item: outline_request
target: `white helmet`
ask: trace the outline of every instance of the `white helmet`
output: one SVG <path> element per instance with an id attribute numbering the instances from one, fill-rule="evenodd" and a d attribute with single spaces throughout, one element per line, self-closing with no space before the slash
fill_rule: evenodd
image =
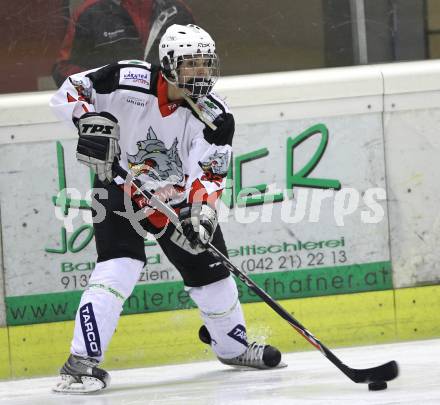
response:
<path id="1" fill-rule="evenodd" d="M 169 27 L 161 38 L 159 46 L 159 56 L 163 74 L 166 80 L 177 87 L 186 89 L 190 97 L 197 98 L 209 94 L 218 78 L 219 74 L 219 60 L 215 51 L 215 42 L 207 32 L 201 28 L 193 24 L 183 25 L 174 24 Z M 201 67 L 203 74 L 196 73 L 197 67 Z M 191 62 L 186 62 L 182 68 L 182 63 L 187 60 Z"/>

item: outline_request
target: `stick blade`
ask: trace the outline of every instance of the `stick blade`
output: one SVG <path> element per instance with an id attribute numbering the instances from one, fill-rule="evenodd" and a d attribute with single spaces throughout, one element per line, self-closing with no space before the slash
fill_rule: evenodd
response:
<path id="1" fill-rule="evenodd" d="M 354 382 L 359 383 L 365 383 L 378 382 L 389 381 L 395 379 L 399 373 L 398 363 L 394 360 L 376 367 L 365 369 L 349 369 L 347 374 Z"/>

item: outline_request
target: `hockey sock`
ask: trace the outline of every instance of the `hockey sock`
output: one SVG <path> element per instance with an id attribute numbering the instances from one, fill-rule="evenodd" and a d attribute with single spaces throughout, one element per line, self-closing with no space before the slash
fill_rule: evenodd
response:
<path id="1" fill-rule="evenodd" d="M 218 357 L 227 359 L 235 357 L 243 353 L 247 347 L 247 342 L 245 322 L 235 282 L 231 276 L 227 278 L 201 287 L 193 287 L 189 289 L 189 294 L 200 310 L 201 316 L 208 330 L 211 337 L 211 347 Z"/>
<path id="2" fill-rule="evenodd" d="M 83 293 L 76 316 L 73 340 L 71 346 L 71 353 L 83 357 L 92 357 L 102 362 L 106 350 L 116 328 L 124 302 L 132 292 L 143 266 L 143 262 L 129 258 L 118 258 L 98 263 L 95 268 L 90 278 L 87 290 Z"/>

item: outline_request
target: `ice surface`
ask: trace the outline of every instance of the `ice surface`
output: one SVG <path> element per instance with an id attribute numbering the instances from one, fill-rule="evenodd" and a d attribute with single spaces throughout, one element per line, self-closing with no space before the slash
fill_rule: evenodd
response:
<path id="1" fill-rule="evenodd" d="M 320 405 L 343 404 L 440 404 L 440 339 L 383 345 L 367 346 L 334 350 L 335 354 L 350 367 L 363 368 L 377 365 L 393 359 L 400 364 L 400 376 L 395 380 L 388 383 L 388 389 L 384 391 L 370 392 L 365 384 L 355 384 L 344 375 L 318 351 L 285 354 L 283 359 L 288 364 L 288 368 L 264 371 L 237 371 L 215 361 L 138 369 L 111 371 L 112 382 L 110 388 L 100 393 L 86 396 L 61 395 L 51 393 L 50 389 L 58 379 L 54 377 L 0 382 L 0 404 L 17 405 L 50 405 L 54 404 L 109 405 L 122 404 L 126 405 L 149 404 L 215 405 L 220 404 L 256 405 L 263 404 L 279 405 L 308 404 Z"/>

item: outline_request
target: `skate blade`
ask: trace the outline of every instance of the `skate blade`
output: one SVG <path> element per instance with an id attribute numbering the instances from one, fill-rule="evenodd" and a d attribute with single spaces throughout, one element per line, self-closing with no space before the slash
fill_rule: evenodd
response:
<path id="1" fill-rule="evenodd" d="M 72 394 L 77 395 L 94 393 L 103 389 L 106 387 L 106 384 L 102 381 L 94 377 L 86 376 L 81 376 L 81 382 L 77 382 L 72 376 L 62 375 L 61 380 L 52 390 L 55 393 L 68 394 Z"/>

